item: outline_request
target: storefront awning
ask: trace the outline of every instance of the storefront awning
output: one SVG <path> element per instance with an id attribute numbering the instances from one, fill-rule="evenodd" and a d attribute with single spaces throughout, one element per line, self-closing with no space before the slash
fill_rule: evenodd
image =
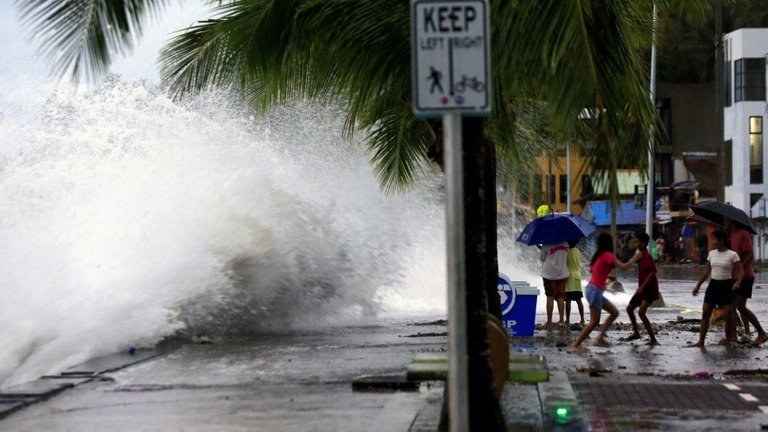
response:
<path id="1" fill-rule="evenodd" d="M 621 201 L 617 206 L 616 221 L 617 225 L 644 225 L 646 218 L 646 210 L 643 208 L 635 208 L 634 201 Z M 597 226 L 610 226 L 611 222 L 611 206 L 609 201 L 590 201 L 582 213 L 582 217 L 586 219 L 593 220 Z"/>

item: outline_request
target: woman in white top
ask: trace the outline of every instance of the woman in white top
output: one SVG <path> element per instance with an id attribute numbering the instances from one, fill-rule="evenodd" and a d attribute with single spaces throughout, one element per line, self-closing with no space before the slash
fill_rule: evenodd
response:
<path id="1" fill-rule="evenodd" d="M 700 326 L 700 335 L 697 343 L 687 345 L 693 347 L 703 347 L 708 330 L 712 312 L 715 306 L 723 309 L 725 324 L 725 339 L 717 345 L 729 345 L 735 342 L 735 328 L 731 315 L 733 311 L 733 291 L 739 289 L 744 273 L 744 269 L 737 253 L 727 247 L 728 234 L 724 230 L 719 230 L 714 233 L 714 249 L 709 252 L 704 270 L 693 291 L 693 296 L 697 296 L 701 285 L 711 273 L 711 279 L 706 290 L 703 305 L 702 318 Z M 734 268 L 738 277 L 734 280 L 731 275 Z"/>

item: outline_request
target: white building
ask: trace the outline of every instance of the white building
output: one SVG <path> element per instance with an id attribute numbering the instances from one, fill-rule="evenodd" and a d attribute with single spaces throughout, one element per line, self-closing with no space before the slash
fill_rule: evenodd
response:
<path id="1" fill-rule="evenodd" d="M 766 122 L 766 61 L 768 54 L 768 28 L 743 28 L 727 34 L 723 37 L 725 68 L 724 130 L 725 150 L 725 201 L 750 213 L 760 234 L 767 232 L 762 222 L 767 215 L 766 202 L 768 196 L 768 184 L 765 167 L 768 162 L 768 152 L 764 151 L 764 141 L 763 132 Z M 756 239 L 756 255 L 764 260 L 767 254 L 764 240 L 760 241 L 764 236 L 760 235 Z"/>
<path id="2" fill-rule="evenodd" d="M 725 85 L 724 134 L 726 157 L 725 201 L 745 210 L 751 209 L 753 218 L 766 217 L 764 204 L 758 207 L 767 191 L 764 167 L 768 161 L 768 152 L 763 151 L 763 126 L 765 121 L 766 99 L 766 56 L 768 52 L 768 29 L 750 28 L 735 31 L 724 35 Z"/>

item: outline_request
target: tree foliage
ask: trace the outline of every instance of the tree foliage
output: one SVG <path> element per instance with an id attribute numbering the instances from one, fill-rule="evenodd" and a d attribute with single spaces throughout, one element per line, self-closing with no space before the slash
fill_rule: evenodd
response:
<path id="1" fill-rule="evenodd" d="M 709 83 L 714 81 L 715 59 L 715 50 L 718 39 L 715 30 L 714 0 L 707 0 L 683 7 L 669 7 L 660 16 L 660 44 L 658 64 L 658 81 L 678 83 Z M 723 32 L 727 33 L 743 28 L 768 27 L 768 0 L 723 0 Z"/>
<path id="2" fill-rule="evenodd" d="M 294 97 L 335 101 L 347 106 L 346 134 L 363 129 L 376 174 L 386 190 L 401 190 L 428 165 L 427 151 L 440 134 L 433 124 L 415 117 L 411 111 L 410 18 L 409 0 L 234 0 L 219 3 L 214 15 L 178 32 L 162 53 L 162 76 L 173 94 L 180 97 L 212 87 L 231 89 L 250 105 L 263 110 Z M 554 142 L 568 142 L 590 159 L 595 170 L 628 163 L 644 165 L 642 154 L 656 121 L 654 107 L 648 102 L 643 52 L 650 44 L 652 1 L 588 0 L 491 1 L 494 112 L 487 123 L 486 134 L 496 145 L 502 162 L 523 169 L 536 152 Z M 56 73 L 91 79 L 104 72 L 114 54 L 131 51 L 147 20 L 163 10 L 166 0 L 102 0 L 60 1 L 18 0 L 25 21 L 46 53 L 58 53 L 50 57 Z M 602 114 L 584 121 L 582 114 L 585 108 Z M 660 5 L 676 11 L 675 2 L 659 1 Z M 544 121 L 549 126 L 543 133 L 538 125 Z M 603 146 L 619 146 L 606 154 Z M 602 143 L 588 148 L 577 143 Z"/>
<path id="3" fill-rule="evenodd" d="M 22 22 L 26 26 L 33 28 L 31 34 L 34 41 L 40 45 L 42 57 L 48 59 L 54 73 L 58 77 L 70 76 L 74 79 L 96 80 L 107 72 L 115 54 L 122 55 L 130 52 L 138 41 L 147 22 L 156 17 L 169 1 L 165 0 L 91 0 L 69 1 L 16 0 Z"/>

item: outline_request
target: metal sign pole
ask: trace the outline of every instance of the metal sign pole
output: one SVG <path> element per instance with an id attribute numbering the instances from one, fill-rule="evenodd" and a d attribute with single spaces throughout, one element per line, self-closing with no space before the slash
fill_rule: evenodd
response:
<path id="1" fill-rule="evenodd" d="M 449 420 L 451 432 L 463 432 L 469 430 L 467 330 L 466 291 L 464 237 L 462 143 L 461 115 L 457 110 L 444 113 L 443 119 L 446 184 L 447 277 L 448 283 L 448 331 L 449 359 L 448 392 L 449 402 L 448 406 L 450 415 Z"/>
<path id="2" fill-rule="evenodd" d="M 465 264 L 464 209 L 461 115 L 488 116 L 491 109 L 490 21 L 489 0 L 411 0 L 412 20 L 412 77 L 414 112 L 421 117 L 442 117 L 446 189 L 446 214 L 449 370 L 447 379 L 449 428 L 451 432 L 466 432 L 470 428 L 467 313 Z"/>

